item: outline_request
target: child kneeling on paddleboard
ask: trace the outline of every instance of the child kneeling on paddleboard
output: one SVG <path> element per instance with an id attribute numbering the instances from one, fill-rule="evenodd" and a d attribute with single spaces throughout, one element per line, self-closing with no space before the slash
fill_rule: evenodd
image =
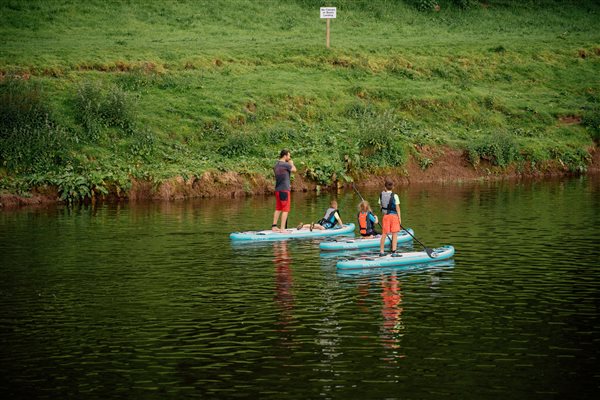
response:
<path id="1" fill-rule="evenodd" d="M 337 202 L 336 200 L 332 200 L 329 207 L 325 213 L 324 217 L 315 223 L 307 224 L 300 223 L 297 228 L 299 230 L 305 228 L 309 228 L 311 231 L 315 229 L 320 230 L 332 229 L 339 225 L 340 227 L 344 225 L 339 214 Z"/>
<path id="2" fill-rule="evenodd" d="M 362 237 L 367 238 L 371 238 L 376 235 L 379 233 L 375 230 L 375 224 L 379 223 L 377 216 L 373 214 L 370 206 L 368 201 L 364 200 L 359 203 L 358 224 L 360 233 Z"/>
<path id="3" fill-rule="evenodd" d="M 390 179 L 386 179 L 385 184 L 385 190 L 381 192 L 379 202 L 383 214 L 382 227 L 382 234 L 380 244 L 380 256 L 385 255 L 384 248 L 387 234 L 392 233 L 392 242 L 391 246 L 392 256 L 396 255 L 398 233 L 401 229 L 401 218 L 399 196 L 392 191 L 394 184 Z"/>

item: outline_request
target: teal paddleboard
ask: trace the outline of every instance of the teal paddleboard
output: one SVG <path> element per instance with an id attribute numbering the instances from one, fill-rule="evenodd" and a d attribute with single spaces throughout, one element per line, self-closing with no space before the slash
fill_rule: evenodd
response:
<path id="1" fill-rule="evenodd" d="M 380 245 L 381 236 L 379 235 L 375 237 L 367 239 L 363 238 L 353 238 L 329 240 L 321 242 L 319 246 L 322 251 L 341 251 L 363 249 L 368 248 L 379 247 Z M 414 231 L 408 227 L 408 233 L 404 230 L 401 230 L 398 234 L 398 244 L 412 240 L 410 233 L 414 235 Z M 390 234 L 386 239 L 385 245 L 389 247 L 391 245 Z"/>
<path id="2" fill-rule="evenodd" d="M 428 262 L 426 263 L 411 264 L 387 267 L 373 268 L 345 269 L 337 269 L 336 272 L 339 277 L 381 277 L 382 274 L 395 274 L 400 271 L 404 272 L 437 271 L 451 269 L 456 265 L 454 259 L 447 259 L 445 260 Z"/>
<path id="3" fill-rule="evenodd" d="M 361 257 L 353 259 L 343 259 L 338 261 L 336 265 L 338 269 L 355 269 L 372 268 L 389 267 L 412 264 L 418 264 L 438 261 L 451 258 L 454 254 L 455 250 L 453 246 L 448 245 L 433 249 L 431 257 L 424 251 L 414 252 L 398 253 L 394 256 L 388 253 L 384 256 L 366 257 Z"/>
<path id="4" fill-rule="evenodd" d="M 288 229 L 281 232 L 275 232 L 271 230 L 256 231 L 236 232 L 230 234 L 230 239 L 236 241 L 273 241 L 293 239 L 305 239 L 325 237 L 339 235 L 354 233 L 355 226 L 352 222 L 342 227 L 324 230 L 296 229 Z"/>

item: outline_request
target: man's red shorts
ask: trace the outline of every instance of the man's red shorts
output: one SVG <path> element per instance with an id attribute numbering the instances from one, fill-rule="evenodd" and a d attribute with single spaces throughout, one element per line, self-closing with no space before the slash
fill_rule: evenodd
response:
<path id="1" fill-rule="evenodd" d="M 289 212 L 291 207 L 291 200 L 290 191 L 277 191 L 275 192 L 276 198 L 276 211 Z"/>

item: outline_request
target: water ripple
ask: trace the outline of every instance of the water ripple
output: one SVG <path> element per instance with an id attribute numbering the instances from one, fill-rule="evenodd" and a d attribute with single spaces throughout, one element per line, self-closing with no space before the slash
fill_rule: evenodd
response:
<path id="1" fill-rule="evenodd" d="M 156 203 L 68 210 L 61 208 L 0 214 L 0 263 L 1 267 L 0 364 L 4 373 L 0 387 L 9 398 L 105 397 L 142 398 L 221 397 L 296 398 L 484 398 L 511 395 L 523 398 L 572 397 L 591 398 L 600 387 L 597 371 L 599 332 L 598 311 L 600 240 L 597 180 L 575 180 L 565 183 L 432 186 L 401 191 L 403 218 L 419 239 L 430 247 L 452 243 L 458 252 L 449 262 L 350 273 L 336 270 L 337 254 L 320 255 L 317 241 L 293 241 L 239 245 L 228 242 L 228 232 L 270 225 L 272 199 L 252 198 L 227 203 L 209 200 L 171 204 Z M 307 221 L 328 204 L 329 196 L 316 197 L 299 194 L 294 196 L 295 217 Z M 343 217 L 351 220 L 358 199 L 349 191 L 337 196 Z M 365 197 L 376 198 L 376 192 L 365 191 Z M 404 250 L 421 249 L 416 242 Z"/>

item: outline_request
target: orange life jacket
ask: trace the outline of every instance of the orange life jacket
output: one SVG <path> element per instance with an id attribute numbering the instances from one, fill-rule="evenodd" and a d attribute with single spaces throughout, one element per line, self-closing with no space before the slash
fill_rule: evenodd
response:
<path id="1" fill-rule="evenodd" d="M 361 235 L 365 235 L 369 234 L 366 232 L 373 232 L 373 225 L 372 221 L 368 218 L 370 212 L 359 212 L 358 214 L 358 218 L 360 233 Z"/>

